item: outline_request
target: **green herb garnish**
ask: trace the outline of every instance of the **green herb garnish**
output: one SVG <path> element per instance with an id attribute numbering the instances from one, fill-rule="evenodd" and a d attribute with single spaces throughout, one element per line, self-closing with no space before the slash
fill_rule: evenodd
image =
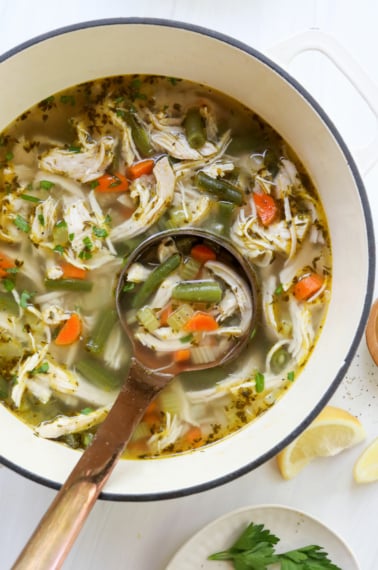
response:
<path id="1" fill-rule="evenodd" d="M 55 252 L 61 255 L 62 254 L 64 253 L 65 249 L 62 245 L 56 245 L 53 250 Z"/>
<path id="2" fill-rule="evenodd" d="M 44 362 L 38 367 L 32 370 L 31 373 L 33 375 L 43 373 L 41 374 L 46 374 L 49 370 L 49 364 L 48 362 Z"/>
<path id="3" fill-rule="evenodd" d="M 260 393 L 264 391 L 265 385 L 265 379 L 263 374 L 259 372 L 256 372 L 255 377 L 255 388 L 257 393 Z"/>
<path id="4" fill-rule="evenodd" d="M 108 235 L 108 231 L 103 228 L 95 227 L 94 226 L 92 230 L 94 235 L 99 238 L 106 238 Z"/>
<path id="5" fill-rule="evenodd" d="M 4 278 L 2 281 L 5 291 L 10 292 L 15 288 L 15 284 L 13 280 L 8 278 Z"/>
<path id="6" fill-rule="evenodd" d="M 48 180 L 41 180 L 39 184 L 39 187 L 42 189 L 46 190 L 50 190 L 55 184 L 52 182 Z"/>
<path id="7" fill-rule="evenodd" d="M 289 373 L 288 371 L 287 378 L 288 380 L 292 382 L 293 381 L 294 381 L 295 374 L 294 371 L 290 371 Z"/>
<path id="8" fill-rule="evenodd" d="M 42 201 L 37 197 L 30 195 L 26 194 L 22 194 L 21 193 L 20 198 L 26 201 L 31 201 L 29 202 L 38 203 Z"/>
<path id="9" fill-rule="evenodd" d="M 87 408 L 83 408 L 80 412 L 81 414 L 88 415 L 93 411 L 93 409 L 89 407 L 85 407 Z"/>
<path id="10" fill-rule="evenodd" d="M 315 545 L 311 545 L 279 554 L 275 552 L 275 545 L 279 542 L 279 538 L 273 534 L 261 524 L 256 524 L 252 522 L 247 527 L 232 546 L 227 550 L 215 553 L 208 557 L 209 560 L 231 560 L 235 570 L 269 570 L 274 563 L 276 570 L 343 570 L 332 562 L 322 547 Z"/>
<path id="11" fill-rule="evenodd" d="M 15 219 L 13 221 L 14 224 L 17 228 L 26 233 L 29 233 L 31 228 L 29 223 L 23 217 L 19 215 L 17 215 Z"/>
<path id="12" fill-rule="evenodd" d="M 135 283 L 130 282 L 126 282 L 122 289 L 123 292 L 128 292 L 132 291 L 135 287 Z"/>
<path id="13" fill-rule="evenodd" d="M 11 152 L 7 152 L 5 156 L 6 161 L 8 161 L 8 162 L 12 160 L 14 157 L 13 153 Z"/>
<path id="14" fill-rule="evenodd" d="M 41 226 L 45 226 L 45 220 L 43 214 L 38 214 L 38 220 Z"/>
<path id="15" fill-rule="evenodd" d="M 21 293 L 20 299 L 20 303 L 19 303 L 22 308 L 26 308 L 28 304 L 29 301 L 34 294 L 33 292 L 29 292 L 25 290 Z"/>

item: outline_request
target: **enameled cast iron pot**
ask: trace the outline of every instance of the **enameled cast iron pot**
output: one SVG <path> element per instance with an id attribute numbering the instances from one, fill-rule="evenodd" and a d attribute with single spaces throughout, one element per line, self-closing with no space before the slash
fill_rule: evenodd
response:
<path id="1" fill-rule="evenodd" d="M 0 131 L 27 108 L 52 94 L 79 83 L 107 76 L 138 73 L 180 77 L 208 85 L 238 100 L 256 112 L 276 129 L 293 148 L 307 169 L 320 193 L 328 219 L 333 251 L 333 280 L 331 300 L 323 331 L 306 367 L 287 394 L 266 413 L 249 426 L 222 441 L 197 451 L 180 456 L 154 460 L 120 461 L 101 497 L 116 500 L 150 500 L 191 494 L 224 483 L 258 466 L 273 456 L 303 430 L 327 402 L 341 381 L 361 339 L 372 297 L 375 259 L 372 223 L 363 185 L 351 155 L 329 119 L 310 96 L 280 68 L 258 52 L 227 37 L 202 29 L 173 22 L 156 20 L 121 19 L 91 22 L 63 29 L 37 38 L 5 54 L 0 60 Z M 64 481 L 78 459 L 78 452 L 53 442 L 35 437 L 32 431 L 0 406 L 0 454 L 2 463 L 27 477 L 56 489 Z"/>

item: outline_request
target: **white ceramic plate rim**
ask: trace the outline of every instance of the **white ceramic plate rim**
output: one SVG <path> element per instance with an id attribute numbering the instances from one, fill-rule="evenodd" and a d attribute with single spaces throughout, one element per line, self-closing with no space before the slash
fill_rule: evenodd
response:
<path id="1" fill-rule="evenodd" d="M 165 570 L 212 570 L 231 569 L 232 565 L 226 562 L 208 561 L 206 557 L 215 552 L 228 548 L 249 522 L 263 524 L 281 539 L 276 546 L 276 552 L 282 552 L 288 549 L 312 544 L 316 544 L 323 547 L 334 564 L 342 565 L 343 570 L 361 570 L 356 558 L 352 551 L 342 538 L 317 518 L 294 508 L 276 504 L 244 507 L 228 513 L 211 522 L 195 534 L 182 546 L 169 563 Z M 295 532 L 295 540 L 291 541 L 291 536 Z"/>

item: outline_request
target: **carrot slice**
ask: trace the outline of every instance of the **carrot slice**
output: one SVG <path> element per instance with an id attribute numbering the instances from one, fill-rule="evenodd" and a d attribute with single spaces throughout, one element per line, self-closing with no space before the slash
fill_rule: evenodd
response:
<path id="1" fill-rule="evenodd" d="M 78 279 L 82 280 L 86 279 L 87 273 L 88 272 L 84 269 L 79 268 L 69 263 L 61 263 L 61 268 L 63 272 L 63 278 L 70 279 Z"/>
<path id="2" fill-rule="evenodd" d="M 140 176 L 145 175 L 151 174 L 155 163 L 153 159 L 149 159 L 137 162 L 130 166 L 127 171 L 128 176 L 133 180 L 140 177 Z"/>
<path id="3" fill-rule="evenodd" d="M 172 306 L 170 302 L 166 307 L 161 310 L 159 317 L 161 327 L 162 326 L 167 326 L 168 324 L 168 318 L 172 312 Z"/>
<path id="4" fill-rule="evenodd" d="M 196 447 L 202 444 L 202 433 L 200 428 L 195 426 L 192 426 L 184 435 L 184 437 L 187 443 L 192 447 Z"/>
<path id="5" fill-rule="evenodd" d="M 10 258 L 10 257 L 3 253 L 0 253 L 0 278 L 5 277 L 8 275 L 7 269 L 10 269 L 15 268 L 15 264 L 14 260 Z"/>
<path id="6" fill-rule="evenodd" d="M 187 322 L 184 327 L 184 330 L 188 332 L 208 332 L 213 331 L 219 328 L 218 324 L 214 317 L 208 313 L 199 311 L 197 311 Z"/>
<path id="7" fill-rule="evenodd" d="M 306 300 L 313 296 L 323 285 L 324 281 L 323 277 L 315 273 L 311 273 L 301 278 L 293 287 L 293 293 L 297 300 L 301 301 Z"/>
<path id="8" fill-rule="evenodd" d="M 216 258 L 216 253 L 209 247 L 203 244 L 196 244 L 191 250 L 191 256 L 195 259 L 201 263 L 204 263 L 208 261 L 215 260 Z"/>
<path id="9" fill-rule="evenodd" d="M 98 192 L 106 193 L 111 192 L 123 192 L 127 190 L 129 185 L 128 181 L 126 177 L 120 173 L 112 174 L 106 173 L 96 180 L 97 184 L 93 188 Z"/>
<path id="10" fill-rule="evenodd" d="M 268 194 L 260 193 L 254 193 L 253 198 L 256 208 L 257 214 L 261 222 L 264 226 L 268 226 L 276 219 L 278 212 L 277 205 L 273 197 Z"/>
<path id="11" fill-rule="evenodd" d="M 182 362 L 186 361 L 190 359 L 191 355 L 190 349 L 180 349 L 182 350 L 177 350 L 174 354 L 174 361 L 177 362 Z"/>
<path id="12" fill-rule="evenodd" d="M 82 327 L 80 317 L 74 312 L 70 317 L 64 324 L 57 336 L 55 340 L 55 344 L 59 346 L 64 346 L 72 344 L 80 337 Z"/>

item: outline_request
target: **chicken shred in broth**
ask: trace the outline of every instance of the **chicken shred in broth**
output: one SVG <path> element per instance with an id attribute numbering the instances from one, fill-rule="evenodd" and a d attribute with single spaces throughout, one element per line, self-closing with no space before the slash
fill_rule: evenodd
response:
<path id="1" fill-rule="evenodd" d="M 235 101 L 207 87 L 174 78 L 149 76 L 128 76 L 101 79 L 72 88 L 49 97 L 24 113 L 0 135 L 0 398 L 5 405 L 41 437 L 53 439 L 82 450 L 90 444 L 98 425 L 106 416 L 129 369 L 130 345 L 117 317 L 114 288 L 127 257 L 143 239 L 165 229 L 200 227 L 228 239 L 255 270 L 259 289 L 257 324 L 246 349 L 236 363 L 204 371 L 179 374 L 149 407 L 127 448 L 126 457 L 145 458 L 181 452 L 212 443 L 245 426 L 272 406 L 299 377 L 320 333 L 330 295 L 331 279 L 331 251 L 325 216 L 317 193 L 300 162 L 284 140 L 258 116 Z M 140 341 L 163 355 L 168 350 L 180 358 L 207 358 L 202 349 L 208 330 L 188 327 L 194 312 L 205 308 L 217 335 L 228 327 L 228 341 L 244 316 L 231 278 L 226 288 L 223 265 L 202 251 L 202 257 L 191 253 L 181 268 L 188 283 L 201 275 L 212 284 L 211 308 L 202 297 L 200 305 L 190 306 L 175 320 L 168 274 L 139 308 L 135 327 Z M 132 300 L 153 270 L 155 261 L 149 264 L 136 263 L 128 270 L 126 290 Z M 161 264 L 173 252 L 162 253 Z"/>

